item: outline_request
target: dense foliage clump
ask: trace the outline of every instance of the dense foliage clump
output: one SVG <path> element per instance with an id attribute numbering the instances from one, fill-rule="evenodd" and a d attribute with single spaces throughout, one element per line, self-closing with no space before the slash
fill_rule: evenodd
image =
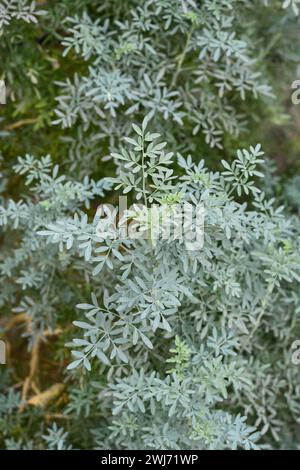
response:
<path id="1" fill-rule="evenodd" d="M 297 108 L 290 103 L 291 83 L 296 79 L 299 60 L 299 1 L 193 0 L 119 0 L 7 1 L 0 1 L 1 68 L 0 79 L 5 80 L 7 100 L 1 107 L 0 266 L 0 333 L 6 347 L 6 363 L 0 369 L 0 447 L 8 449 L 267 449 L 299 447 L 300 395 L 299 377 L 300 303 L 299 145 L 297 139 Z M 178 236 L 181 212 L 190 207 L 190 225 Z M 118 196 L 126 196 L 128 210 L 120 214 Z M 167 223 L 168 235 L 157 232 L 157 222 Z M 124 233 L 124 223 L 134 228 L 135 235 Z"/>

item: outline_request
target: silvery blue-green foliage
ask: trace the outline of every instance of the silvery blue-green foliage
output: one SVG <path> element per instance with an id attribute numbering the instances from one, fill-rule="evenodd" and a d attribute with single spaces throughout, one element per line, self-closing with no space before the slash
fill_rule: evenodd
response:
<path id="1" fill-rule="evenodd" d="M 49 434 L 41 436 L 43 437 L 43 438 L 46 442 L 49 450 L 71 450 L 71 447 L 67 445 L 66 444 L 68 433 L 64 432 L 64 428 L 58 428 L 57 424 L 55 422 L 52 427 L 47 430 Z"/>
<path id="2" fill-rule="evenodd" d="M 38 9 L 35 1 L 29 0 L 1 0 L 0 5 L 0 29 L 5 26 L 9 25 L 10 22 L 14 19 L 18 20 L 22 20 L 26 22 L 32 22 L 37 23 L 38 19 L 38 16 L 43 14 L 46 12 Z"/>
<path id="3" fill-rule="evenodd" d="M 150 113 L 155 117 L 156 127 L 172 128 L 172 138 L 181 143 L 183 124 L 185 132 L 189 131 L 189 139 L 185 141 L 184 148 L 192 150 L 200 134 L 204 136 L 206 144 L 222 148 L 223 134 L 231 134 L 236 137 L 244 128 L 246 116 L 240 113 L 238 103 L 246 98 L 271 95 L 270 86 L 262 79 L 259 62 L 256 58 L 254 31 L 250 28 L 247 37 L 247 25 L 243 30 L 240 25 L 249 23 L 254 10 L 265 7 L 257 2 L 249 2 L 241 0 L 206 0 L 202 2 L 191 0 L 148 0 L 141 3 L 132 1 L 119 18 L 118 9 L 105 19 L 107 5 L 98 8 L 103 18 L 91 18 L 87 12 L 67 19 L 68 36 L 63 39 L 64 55 L 74 53 L 86 62 L 86 73 L 77 74 L 58 84 L 63 88 L 58 100 L 56 124 L 61 124 L 64 129 L 80 123 L 85 130 L 92 127 L 92 134 L 108 137 L 108 145 L 112 151 L 118 138 L 128 131 L 128 121 L 136 115 Z"/>
<path id="4" fill-rule="evenodd" d="M 282 7 L 285 8 L 291 7 L 295 15 L 298 15 L 299 13 L 299 0 L 284 0 Z"/>
<path id="5" fill-rule="evenodd" d="M 294 14 L 297 15 L 299 14 L 299 5 L 300 1 L 298 0 L 282 0 L 281 3 L 283 9 L 286 9 L 291 8 Z M 269 5 L 277 3 L 276 0 L 262 0 L 265 5 Z"/>
<path id="6" fill-rule="evenodd" d="M 32 156 L 29 150 L 10 167 L 1 156 L 0 213 L 1 236 L 0 273 L 1 284 L 0 303 L 5 318 L 0 327 L 16 350 L 20 347 L 14 336 L 16 330 L 28 340 L 30 394 L 26 388 L 24 357 L 18 357 L 0 376 L 0 443 L 8 449 L 46 448 L 63 450 L 72 448 L 139 449 L 220 449 L 297 448 L 300 439 L 299 366 L 292 363 L 292 343 L 300 338 L 299 176 L 282 183 L 269 160 L 264 162 L 261 145 L 244 146 L 233 155 L 225 140 L 239 135 L 271 93 L 265 73 L 269 65 L 268 54 L 286 29 L 297 26 L 298 0 L 253 0 L 143 0 L 102 0 L 76 0 L 77 9 L 64 25 L 66 32 L 61 40 L 63 59 L 73 61 L 75 66 L 64 71 L 56 112 L 54 134 L 68 149 L 68 159 L 57 164 L 65 155 Z M 127 196 L 133 205 L 124 217 L 139 223 L 147 233 L 151 208 L 158 207 L 160 216 L 168 218 L 180 206 L 187 204 L 204 207 L 204 228 L 193 219 L 193 228 L 204 244 L 191 250 L 185 239 L 160 239 L 150 229 L 149 238 L 124 237 L 123 231 L 103 219 L 98 205 L 104 202 L 117 207 L 118 194 Z M 0 1 L 0 34 L 8 34 L 14 20 L 34 21 L 40 14 L 38 2 Z M 271 11 L 273 24 L 265 33 L 271 42 L 263 45 L 264 19 Z M 29 71 L 37 95 L 43 92 L 37 85 L 38 72 Z M 50 390 L 58 381 L 63 393 L 57 398 Z M 56 71 L 57 61 L 49 50 L 45 55 Z M 61 0 L 62 11 L 72 4 L 69 0 Z M 32 363 L 39 364 L 39 370 L 31 373 Z M 215 159 L 205 158 L 204 147 Z M 8 139 L 10 134 L 1 131 L 0 135 Z M 285 55 L 278 44 L 279 57 Z M 50 1 L 43 8 L 53 8 Z"/>
<path id="7" fill-rule="evenodd" d="M 110 184 L 103 181 L 95 181 L 87 177 L 81 182 L 73 181 L 64 175 L 59 175 L 58 165 L 53 165 L 49 155 L 37 159 L 30 155 L 18 158 L 18 162 L 14 167 L 15 172 L 25 176 L 25 184 L 31 188 L 30 194 L 25 194 L 16 202 L 12 199 L 6 200 L 0 207 L 0 224 L 4 232 L 4 245 L 13 237 L 19 241 L 18 248 L 13 250 L 8 249 L 1 252 L 0 261 L 1 282 L 2 286 L 0 300 L 2 305 L 7 302 L 12 302 L 20 289 L 29 294 L 24 296 L 16 311 L 26 311 L 32 319 L 32 334 L 36 335 L 43 331 L 45 327 L 54 327 L 56 321 L 55 308 L 72 296 L 72 290 L 66 285 L 64 291 L 56 281 L 67 267 L 69 261 L 63 256 L 57 256 L 57 249 L 51 252 L 42 238 L 37 238 L 36 231 L 45 224 L 65 215 L 78 211 L 81 207 L 88 209 L 93 198 L 104 196 L 104 190 L 110 188 Z M 39 302 L 31 297 L 39 292 Z M 10 282 L 13 277 L 14 283 Z"/>
<path id="8" fill-rule="evenodd" d="M 272 445 L 273 440 L 283 442 L 287 418 L 296 437 L 299 417 L 299 369 L 292 364 L 290 354 L 291 343 L 299 334 L 299 220 L 289 216 L 260 190 L 255 180 L 263 176 L 259 167 L 263 164 L 261 145 L 238 151 L 233 162 L 222 161 L 223 171 L 214 173 L 207 170 L 203 160 L 196 164 L 191 158 L 167 151 L 167 144 L 160 141 L 160 135 L 148 129 L 148 115 L 141 126 L 133 125 L 134 133 L 114 156 L 120 163 L 118 175 L 113 180 L 117 187 L 138 200 L 142 199 L 149 210 L 153 202 L 167 208 L 178 201 L 202 204 L 205 209 L 204 246 L 198 251 L 188 250 L 183 240 L 148 240 L 120 238 L 116 229 L 115 237 L 101 238 L 98 231 L 99 214 L 90 223 L 85 216 L 57 220 L 38 233 L 75 258 L 80 257 L 92 267 L 94 277 L 91 281 L 92 297 L 77 305 L 82 314 L 73 324 L 82 332 L 71 344 L 74 361 L 68 366 L 70 370 L 82 366 L 89 371 L 97 368 L 108 373 L 108 382 L 100 384 L 101 398 L 107 408 L 112 407 L 112 416 L 109 420 L 110 434 L 100 426 L 94 430 L 100 446 L 118 445 L 125 448 L 253 448 L 259 436 L 262 445 Z M 175 157 L 182 171 L 178 177 L 173 170 Z M 167 352 L 175 337 L 175 349 Z M 243 195 L 250 197 L 249 203 L 243 201 Z M 100 284 L 100 279 L 110 279 L 107 283 Z M 168 362 L 177 364 L 171 370 Z"/>

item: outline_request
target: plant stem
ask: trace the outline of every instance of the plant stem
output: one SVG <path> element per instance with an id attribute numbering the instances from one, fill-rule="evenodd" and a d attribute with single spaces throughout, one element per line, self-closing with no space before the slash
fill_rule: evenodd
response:
<path id="1" fill-rule="evenodd" d="M 179 57 L 176 70 L 171 83 L 171 88 L 172 88 L 176 85 L 177 79 L 182 69 L 182 65 L 184 60 L 189 46 L 193 31 L 194 31 L 194 27 L 193 26 L 187 35 L 187 37 L 186 42 L 183 50 Z"/>

